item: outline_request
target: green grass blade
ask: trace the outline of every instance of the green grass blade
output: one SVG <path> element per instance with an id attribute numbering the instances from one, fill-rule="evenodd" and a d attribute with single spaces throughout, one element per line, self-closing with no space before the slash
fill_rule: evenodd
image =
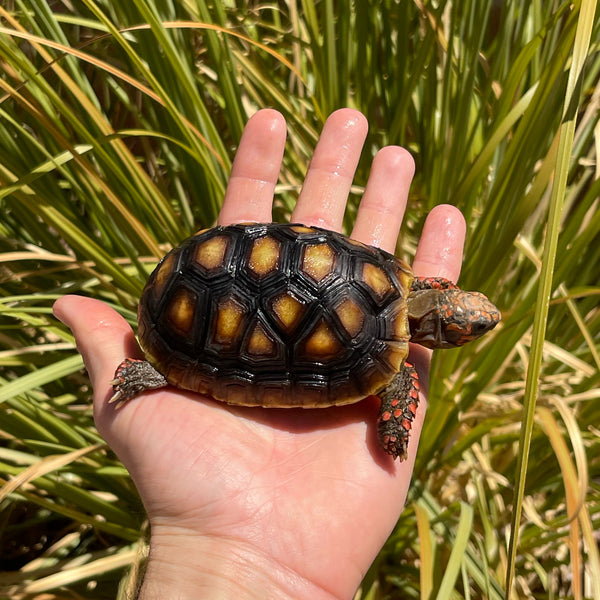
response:
<path id="1" fill-rule="evenodd" d="M 456 533 L 456 538 L 453 545 L 436 598 L 438 600 L 450 600 L 453 595 L 456 581 L 459 575 L 464 560 L 464 556 L 472 529 L 474 511 L 472 507 L 465 503 L 461 503 L 460 518 Z"/>
<path id="2" fill-rule="evenodd" d="M 516 483 L 512 514 L 506 578 L 506 598 L 510 597 L 515 576 L 518 539 L 522 512 L 523 500 L 539 382 L 550 299 L 553 288 L 553 278 L 564 199 L 571 157 L 577 113 L 583 80 L 583 69 L 589 46 L 596 7 L 596 0 L 582 0 L 578 19 L 573 51 L 572 63 L 569 72 L 563 117 L 561 126 L 554 182 L 548 219 L 547 236 L 544 248 L 533 327 L 531 355 L 528 368 L 523 410 L 524 414 L 519 443 L 520 450 L 515 479 Z"/>
<path id="3" fill-rule="evenodd" d="M 79 355 L 74 355 L 55 363 L 22 376 L 8 383 L 3 384 L 0 390 L 0 403 L 12 398 L 20 394 L 26 393 L 49 382 L 71 374 L 76 371 L 80 370 L 83 366 L 83 361 Z"/>
<path id="4" fill-rule="evenodd" d="M 483 597 L 498 600 L 505 595 L 507 519 L 513 508 L 527 370 L 533 357 L 532 326 L 554 180 L 567 82 L 579 19 L 583 18 L 581 1 L 453 0 L 338 4 L 303 0 L 274 3 L 136 0 L 132 2 L 16 0 L 0 5 L 0 213 L 0 392 L 8 395 L 0 405 L 0 479 L 7 481 L 49 456 L 64 466 L 32 479 L 4 500 L 8 517 L 0 520 L 3 549 L 28 535 L 51 541 L 58 524 L 71 532 L 48 551 L 34 542 L 9 574 L 29 573 L 33 586 L 46 575 L 37 568 L 64 557 L 64 594 L 93 600 L 110 597 L 129 577 L 100 560 L 90 586 L 75 570 L 82 547 L 117 553 L 142 535 L 143 510 L 131 480 L 115 456 L 105 449 L 75 460 L 73 451 L 102 442 L 93 422 L 90 382 L 76 357 L 71 333 L 51 317 L 51 303 L 65 293 L 81 293 L 106 301 L 135 328 L 138 293 L 159 256 L 190 233 L 215 221 L 243 124 L 256 109 L 268 106 L 282 111 L 288 123 L 288 139 L 273 212 L 278 221 L 290 216 L 325 118 L 334 107 L 355 106 L 368 117 L 370 129 L 343 224 L 350 231 L 374 154 L 385 144 L 403 144 L 413 153 L 417 167 L 397 253 L 411 261 L 427 211 L 440 202 L 456 203 L 468 220 L 467 244 L 460 284 L 487 293 L 503 311 L 503 323 L 478 343 L 435 354 L 429 384 L 429 405 L 407 506 L 383 551 L 367 572 L 362 592 L 373 598 L 417 597 L 424 592 L 438 593 L 461 523 L 461 504 L 473 506 L 470 538 L 443 592 L 457 599 Z M 595 597 L 600 577 L 594 533 L 600 518 L 600 438 L 596 435 L 600 418 L 600 285 L 600 174 L 597 157 L 600 146 L 600 17 L 596 14 L 577 101 L 578 119 L 571 150 L 545 335 L 538 389 L 562 450 L 557 453 L 544 428 L 533 427 L 516 558 L 515 597 Z M 582 480 L 572 479 L 571 462 Z M 572 584 L 579 571 L 581 591 Z M 591 484 L 584 486 L 584 464 Z"/>

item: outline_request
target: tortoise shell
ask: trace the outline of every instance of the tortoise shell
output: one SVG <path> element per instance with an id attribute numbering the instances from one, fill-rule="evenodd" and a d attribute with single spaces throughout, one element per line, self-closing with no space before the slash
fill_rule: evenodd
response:
<path id="1" fill-rule="evenodd" d="M 174 386 L 207 395 L 230 404 L 251 406 L 310 407 L 338 405 L 355 402 L 384 388 L 400 370 L 408 353 L 409 332 L 406 300 L 414 276 L 409 266 L 390 254 L 331 231 L 294 224 L 242 224 L 200 231 L 167 254 L 151 275 L 141 298 L 138 314 L 140 343 L 150 363 Z"/>

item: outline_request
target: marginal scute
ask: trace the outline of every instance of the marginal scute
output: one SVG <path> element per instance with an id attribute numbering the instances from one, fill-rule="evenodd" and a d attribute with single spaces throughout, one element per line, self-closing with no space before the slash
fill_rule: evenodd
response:
<path id="1" fill-rule="evenodd" d="M 176 252 L 173 252 L 168 254 L 157 268 L 154 273 L 153 285 L 152 290 L 155 297 L 160 298 L 164 291 L 165 286 L 173 271 L 173 264 L 177 258 Z"/>
<path id="2" fill-rule="evenodd" d="M 302 405 L 304 408 L 319 407 L 326 405 L 328 393 L 328 385 L 324 382 L 316 382 L 304 383 L 304 382 L 300 384 L 298 392 L 302 399 Z"/>
<path id="3" fill-rule="evenodd" d="M 410 332 L 407 318 L 406 317 L 407 311 L 405 305 L 403 304 L 399 312 L 394 319 L 392 327 L 392 330 L 394 334 L 394 339 L 399 340 L 405 340 L 410 338 Z"/>
<path id="4" fill-rule="evenodd" d="M 388 341 L 392 341 L 404 343 L 410 339 L 410 331 L 407 313 L 408 311 L 406 301 L 402 298 L 398 298 L 392 302 L 382 314 L 382 321 L 385 325 L 385 334 L 383 338 Z"/>
<path id="5" fill-rule="evenodd" d="M 394 270 L 397 277 L 401 285 L 402 289 L 409 290 L 413 282 L 414 276 L 411 268 L 407 263 L 400 259 L 396 259 L 394 262 Z"/>
<path id="6" fill-rule="evenodd" d="M 391 368 L 395 371 L 399 371 L 403 364 L 408 352 L 408 344 L 405 342 L 398 342 L 388 341 L 386 344 L 385 360 L 390 364 Z"/>
<path id="7" fill-rule="evenodd" d="M 346 242 L 358 248 L 368 249 L 371 249 L 371 247 L 359 241 L 352 238 L 348 238 L 347 237 Z"/>
<path id="8" fill-rule="evenodd" d="M 259 399 L 262 406 L 281 406 L 289 402 L 289 397 L 291 396 L 289 386 L 285 382 L 279 385 L 261 386 Z"/>
<path id="9" fill-rule="evenodd" d="M 252 404 L 250 399 L 250 388 L 246 385 L 236 383 L 232 383 L 225 388 L 225 400 L 228 404 L 246 406 Z"/>
<path id="10" fill-rule="evenodd" d="M 218 235 L 207 240 L 199 244 L 196 249 L 195 256 L 196 262 L 207 270 L 214 270 L 223 266 L 224 257 L 228 244 L 228 238 L 222 235 Z"/>
<path id="11" fill-rule="evenodd" d="M 307 357 L 317 360 L 331 358 L 341 351 L 342 347 L 339 339 L 330 326 L 326 323 L 324 319 L 320 319 L 306 338 L 304 346 Z"/>
<path id="12" fill-rule="evenodd" d="M 267 235 L 254 240 L 248 261 L 248 268 L 258 276 L 263 277 L 274 271 L 277 267 L 279 260 L 280 248 L 280 244 L 277 240 Z"/>
<path id="13" fill-rule="evenodd" d="M 341 303 L 336 306 L 335 311 L 343 326 L 351 338 L 355 338 L 363 329 L 365 319 L 365 315 L 363 310 L 355 301 L 350 298 L 346 298 Z"/>
<path id="14" fill-rule="evenodd" d="M 271 308 L 274 314 L 277 318 L 285 333 L 290 333 L 294 331 L 304 313 L 305 309 L 304 304 L 288 291 L 274 297 L 271 301 Z"/>
<path id="15" fill-rule="evenodd" d="M 319 283 L 332 272 L 335 262 L 335 254 L 333 249 L 326 243 L 320 243 L 306 246 L 303 253 L 302 268 L 307 275 L 317 283 Z"/>
<path id="16" fill-rule="evenodd" d="M 316 232 L 314 231 L 316 230 L 312 228 L 307 226 L 301 225 L 292 225 L 289 227 L 291 231 L 301 234 L 310 233 Z"/>
<path id="17" fill-rule="evenodd" d="M 169 321 L 172 326 L 180 335 L 185 336 L 189 335 L 193 326 L 195 311 L 195 307 L 197 303 L 195 294 L 186 288 L 179 288 L 173 295 L 166 309 Z"/>
<path id="18" fill-rule="evenodd" d="M 392 377 L 388 368 L 387 369 L 377 361 L 373 360 L 367 369 L 363 371 L 361 379 L 364 393 L 365 396 L 378 393 L 380 391 L 388 384 Z"/>

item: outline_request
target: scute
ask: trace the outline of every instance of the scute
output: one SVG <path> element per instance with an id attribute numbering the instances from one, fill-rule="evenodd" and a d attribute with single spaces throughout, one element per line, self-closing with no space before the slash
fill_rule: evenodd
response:
<path id="1" fill-rule="evenodd" d="M 248 310 L 243 300 L 230 296 L 223 296 L 216 301 L 213 312 L 211 344 L 219 351 L 237 348 L 244 332 L 244 325 L 247 318 Z"/>
<path id="2" fill-rule="evenodd" d="M 197 297 L 193 292 L 184 287 L 182 287 L 174 291 L 167 303 L 166 313 L 170 323 L 179 334 L 185 337 L 189 337 L 192 333 L 197 302 Z"/>
<path id="3" fill-rule="evenodd" d="M 285 290 L 280 293 L 270 298 L 269 306 L 275 318 L 277 319 L 285 334 L 291 334 L 297 327 L 305 311 L 306 303 L 299 299 L 289 290 Z"/>
<path id="4" fill-rule="evenodd" d="M 308 333 L 304 340 L 303 352 L 305 360 L 319 362 L 327 361 L 336 358 L 342 350 L 342 345 L 339 338 L 333 328 L 327 322 L 324 317 L 320 317 L 316 324 Z"/>
<path id="5" fill-rule="evenodd" d="M 381 267 L 370 262 L 365 262 L 362 267 L 362 279 L 368 287 L 370 292 L 374 295 L 377 301 L 381 301 L 389 294 L 393 292 L 393 287 L 388 277 L 385 272 Z"/>
<path id="6" fill-rule="evenodd" d="M 223 268 L 224 263 L 224 259 L 228 244 L 228 238 L 225 236 L 215 236 L 197 245 L 194 253 L 196 262 L 202 267 L 208 271 L 212 271 Z"/>
<path id="7" fill-rule="evenodd" d="M 247 343 L 244 349 L 244 353 L 257 359 L 274 358 L 276 355 L 276 340 L 273 339 L 259 322 L 256 322 L 252 328 L 248 337 Z"/>
<path id="8" fill-rule="evenodd" d="M 325 280 L 327 276 L 333 273 L 335 262 L 335 252 L 328 243 L 319 243 L 305 246 L 303 250 L 302 265 L 302 271 L 309 277 L 319 284 Z"/>
<path id="9" fill-rule="evenodd" d="M 255 239 L 252 245 L 248 261 L 247 268 L 259 278 L 266 277 L 276 269 L 279 261 L 281 246 L 279 242 L 273 237 L 266 235 Z"/>
<path id="10" fill-rule="evenodd" d="M 407 355 L 409 335 L 406 312 L 406 298 L 412 278 L 411 270 L 394 256 L 331 231 L 302 225 L 242 224 L 205 230 L 187 239 L 163 259 L 148 281 L 139 307 L 140 341 L 148 359 L 174 386 L 210 395 L 215 399 L 234 404 L 270 406 L 327 406 L 350 403 L 376 393 L 391 380 Z"/>
<path id="11" fill-rule="evenodd" d="M 354 299 L 346 297 L 333 308 L 342 326 L 351 338 L 356 338 L 361 332 L 365 323 L 365 313 L 363 309 Z"/>

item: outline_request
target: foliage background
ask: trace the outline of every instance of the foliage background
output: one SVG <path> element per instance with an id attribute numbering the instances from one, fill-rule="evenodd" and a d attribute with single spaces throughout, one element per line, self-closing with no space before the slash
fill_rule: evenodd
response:
<path id="1" fill-rule="evenodd" d="M 278 1 L 130 0 L 11 0 L 0 5 L 0 535 L 0 595 L 13 598 L 130 598 L 144 557 L 145 517 L 128 475 L 96 433 L 91 417 L 88 382 L 69 332 L 50 315 L 53 300 L 68 292 L 103 298 L 134 324 L 136 302 L 149 270 L 167 248 L 216 218 L 235 148 L 247 117 L 260 106 L 280 109 L 289 123 L 289 138 L 274 211 L 278 220 L 289 215 L 325 117 L 339 106 L 354 106 L 368 117 L 371 128 L 345 220 L 349 227 L 375 151 L 385 144 L 405 144 L 416 158 L 417 173 L 398 254 L 411 257 L 426 213 L 442 201 L 458 205 L 470 225 L 461 284 L 488 293 L 504 312 L 502 327 L 476 345 L 439 355 L 434 362 L 428 421 L 422 439 L 409 504 L 358 593 L 363 598 L 477 598 L 600 597 L 600 563 L 597 546 L 600 517 L 599 273 L 600 23 L 596 2 L 489 0 Z M 544 324 L 544 303 L 535 301 L 540 282 L 552 289 L 545 341 L 532 333 L 534 317 Z M 569 70 L 578 55 L 586 59 L 570 103 L 565 107 Z M 542 261 L 544 244 L 559 232 L 555 262 Z M 560 139 L 560 124 L 577 117 L 573 141 Z M 592 30 L 590 45 L 575 36 L 585 17 Z M 537 406 L 526 376 L 539 368 Z M 548 217 L 558 200 L 564 203 L 556 221 Z M 514 553 L 509 550 L 510 532 L 519 534 Z M 511 590 L 505 593 L 507 574 L 515 572 Z M 565 191 L 552 188 L 564 179 Z"/>

